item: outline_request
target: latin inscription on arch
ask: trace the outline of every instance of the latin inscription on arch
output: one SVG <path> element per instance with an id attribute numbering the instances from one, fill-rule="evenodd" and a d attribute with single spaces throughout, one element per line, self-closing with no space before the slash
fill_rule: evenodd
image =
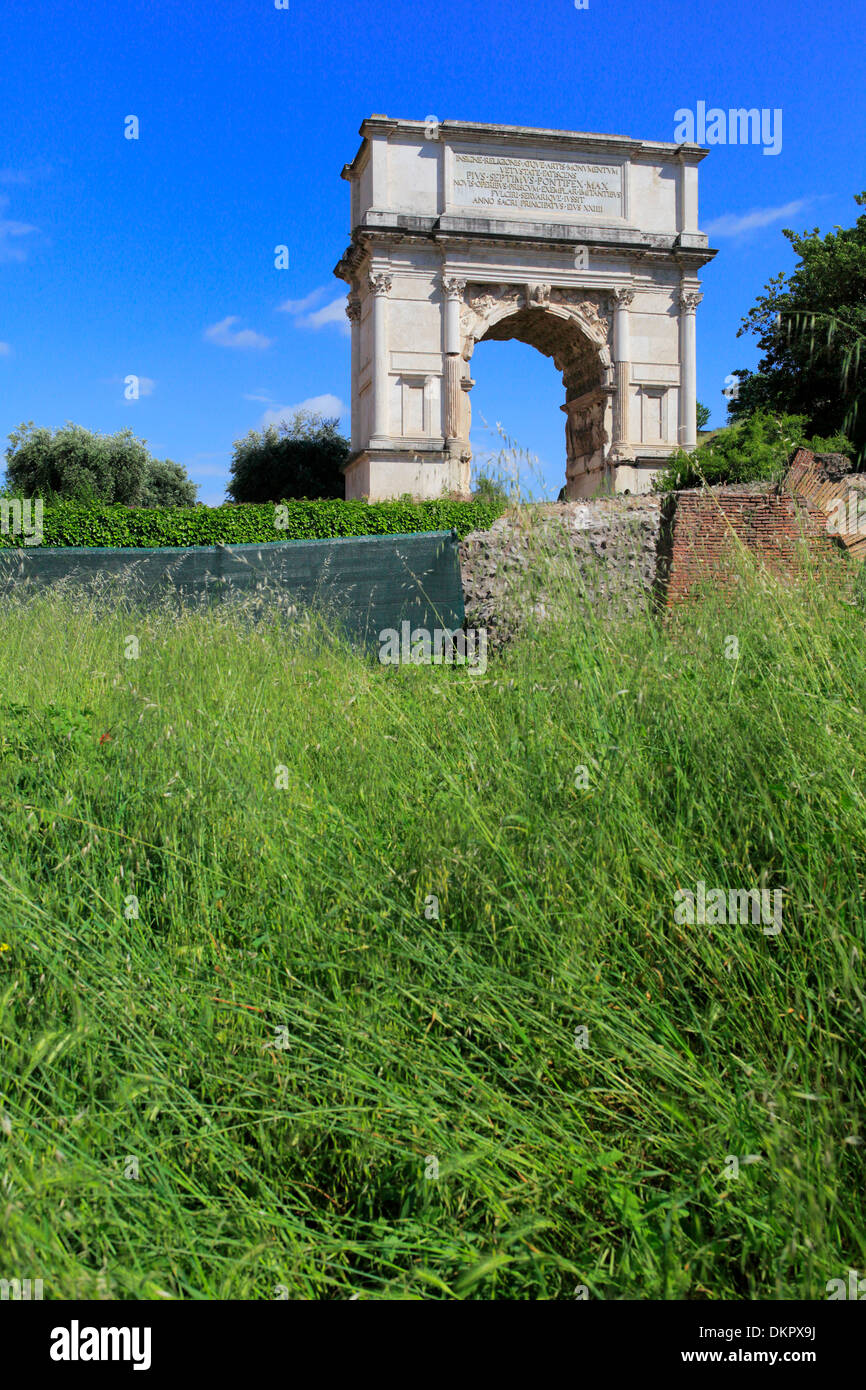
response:
<path id="1" fill-rule="evenodd" d="M 455 207 L 484 211 L 490 209 L 518 212 L 552 212 L 568 215 L 614 217 L 623 217 L 623 167 L 618 164 L 569 161 L 511 156 L 454 152 L 452 202 Z"/>

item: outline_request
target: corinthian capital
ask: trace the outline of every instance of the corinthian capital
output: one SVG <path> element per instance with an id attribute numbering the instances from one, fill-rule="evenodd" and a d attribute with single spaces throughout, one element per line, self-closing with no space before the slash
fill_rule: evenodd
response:
<path id="1" fill-rule="evenodd" d="M 703 296 L 698 290 L 682 290 L 679 295 L 679 299 L 681 310 L 685 313 L 694 313 Z"/>
<path id="2" fill-rule="evenodd" d="M 466 280 L 455 276 L 442 275 L 442 289 L 447 299 L 459 299 L 463 296 L 466 286 Z"/>
<path id="3" fill-rule="evenodd" d="M 361 299 L 356 295 L 352 295 L 348 298 L 345 310 L 347 316 L 353 323 L 360 320 L 361 312 Z"/>
<path id="4" fill-rule="evenodd" d="M 610 295 L 614 308 L 624 309 L 631 305 L 634 299 L 635 292 L 633 288 L 627 287 L 616 287 L 610 293 Z"/>
<path id="5" fill-rule="evenodd" d="M 392 284 L 392 277 L 390 273 L 384 272 L 375 272 L 370 274 L 369 279 L 369 287 L 373 294 L 377 296 L 385 296 L 390 292 Z"/>

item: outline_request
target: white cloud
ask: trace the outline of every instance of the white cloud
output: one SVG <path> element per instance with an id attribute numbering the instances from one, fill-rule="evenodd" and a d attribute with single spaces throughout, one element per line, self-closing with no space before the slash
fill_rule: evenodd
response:
<path id="1" fill-rule="evenodd" d="M 39 230 L 34 226 L 0 216 L 0 262 L 20 262 L 26 260 L 27 248 L 16 240 L 27 236 Z M 0 212 L 8 205 L 9 199 L 5 196 L 0 198 Z"/>
<path id="2" fill-rule="evenodd" d="M 329 287 L 325 286 L 315 289 L 302 300 L 288 300 L 278 306 L 278 311 L 290 313 L 294 318 L 297 326 L 317 330 L 325 326 L 336 324 L 343 336 L 350 336 L 351 329 L 345 314 L 347 294 L 342 294 L 336 299 L 318 309 L 312 309 L 329 291 Z"/>
<path id="3" fill-rule="evenodd" d="M 340 398 L 333 394 L 326 393 L 289 406 L 275 406 L 265 411 L 261 418 L 259 427 L 264 428 L 272 424 L 276 425 L 283 419 L 289 420 L 297 411 L 303 410 L 329 418 L 334 417 L 342 418 L 347 413 L 347 408 Z"/>
<path id="4" fill-rule="evenodd" d="M 221 346 L 246 349 L 264 349 L 270 346 L 273 340 L 252 330 L 232 328 L 241 321 L 238 316 L 227 316 L 225 319 L 206 328 L 203 335 L 205 340 Z"/>
<path id="5" fill-rule="evenodd" d="M 352 332 L 345 312 L 346 306 L 346 297 L 343 296 L 310 314 L 302 321 L 303 325 L 316 329 L 332 323 L 338 324 L 343 332 L 348 335 Z"/>
<path id="6" fill-rule="evenodd" d="M 710 236 L 733 237 L 742 236 L 777 222 L 796 216 L 808 205 L 809 199 L 800 199 L 779 207 L 754 209 L 744 214 L 726 214 L 706 224 L 703 229 Z"/>
<path id="7" fill-rule="evenodd" d="M 293 315 L 304 313 L 318 303 L 326 292 L 326 287 L 322 286 L 314 290 L 304 298 L 299 300 L 288 300 L 277 306 L 277 312 L 286 312 Z"/>

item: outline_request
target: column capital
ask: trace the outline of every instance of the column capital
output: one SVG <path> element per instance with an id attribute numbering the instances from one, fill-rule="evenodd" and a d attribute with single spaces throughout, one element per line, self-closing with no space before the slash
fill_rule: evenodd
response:
<path id="1" fill-rule="evenodd" d="M 466 288 L 466 280 L 463 278 L 443 273 L 441 280 L 443 292 L 448 300 L 455 300 L 461 298 Z"/>
<path id="2" fill-rule="evenodd" d="M 627 286 L 622 287 L 617 287 L 610 291 L 610 296 L 614 309 L 623 309 L 628 308 L 634 300 L 635 290 Z"/>
<path id="3" fill-rule="evenodd" d="M 372 293 L 376 296 L 387 296 L 390 292 L 392 285 L 392 275 L 387 272 L 374 272 L 369 275 L 369 287 Z"/>
<path id="4" fill-rule="evenodd" d="M 694 314 L 703 297 L 699 291 L 691 289 L 684 289 L 680 291 L 679 298 L 680 307 L 682 312 L 688 314 Z"/>
<path id="5" fill-rule="evenodd" d="M 345 309 L 346 315 L 352 323 L 359 322 L 361 314 L 361 298 L 354 294 L 349 296 Z"/>

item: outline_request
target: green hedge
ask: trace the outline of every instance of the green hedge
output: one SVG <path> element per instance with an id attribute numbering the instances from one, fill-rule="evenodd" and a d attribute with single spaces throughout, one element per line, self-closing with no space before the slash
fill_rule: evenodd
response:
<path id="1" fill-rule="evenodd" d="M 124 506 L 61 501 L 43 504 L 43 546 L 142 548 L 202 546 L 218 543 L 264 543 L 285 540 L 309 540 L 380 534 L 398 534 L 455 529 L 460 537 L 474 530 L 487 529 L 502 511 L 500 503 L 437 500 L 415 503 L 399 501 L 370 504 L 360 500 L 295 500 L 280 504 L 287 526 L 276 528 L 276 504 L 229 504 L 218 507 L 131 509 Z M 0 535 L 1 546 L 21 546 L 25 535 Z"/>

